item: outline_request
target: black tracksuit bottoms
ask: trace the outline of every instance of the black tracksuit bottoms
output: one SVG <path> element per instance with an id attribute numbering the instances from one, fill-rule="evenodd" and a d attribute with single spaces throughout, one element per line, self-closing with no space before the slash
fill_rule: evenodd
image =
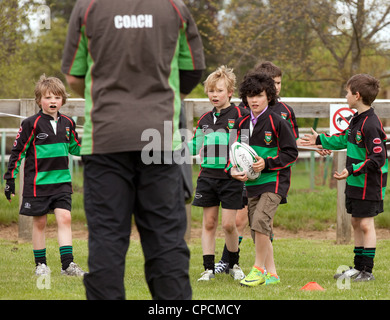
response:
<path id="1" fill-rule="evenodd" d="M 87 299 L 93 300 L 98 299 L 112 300 L 117 299 L 125 299 L 124 276 L 126 255 L 130 242 L 131 222 L 133 213 L 140 236 L 145 260 L 144 268 L 146 281 L 153 299 L 168 300 L 182 299 L 187 300 L 192 298 L 192 293 L 189 277 L 189 263 L 190 253 L 184 238 L 186 227 L 186 215 L 183 191 L 182 177 L 179 165 L 175 164 L 146 164 L 142 161 L 141 152 L 125 152 L 121 153 L 83 156 L 84 166 L 84 201 L 89 233 L 89 254 L 88 261 L 89 273 L 84 276 Z"/>

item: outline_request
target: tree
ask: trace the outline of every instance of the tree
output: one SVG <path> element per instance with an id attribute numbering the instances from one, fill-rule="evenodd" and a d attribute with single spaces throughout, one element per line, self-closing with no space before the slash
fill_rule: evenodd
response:
<path id="1" fill-rule="evenodd" d="M 270 60 L 281 67 L 284 73 L 283 88 L 283 95 L 298 96 L 340 97 L 344 95 L 343 90 L 345 83 L 352 74 L 362 72 L 371 73 L 383 81 L 390 79 L 389 67 L 390 49 L 389 42 L 390 20 L 390 2 L 385 0 L 207 0 L 184 0 L 191 11 L 203 39 L 207 67 L 204 78 L 220 65 L 227 65 L 234 68 L 239 82 L 244 74 L 261 60 Z M 41 73 L 63 77 L 60 71 L 61 49 L 65 41 L 67 22 L 76 0 L 57 1 L 53 0 L 0 0 L 0 98 L 17 98 L 31 96 L 33 85 Z M 51 30 L 41 30 L 34 39 L 28 27 L 27 14 L 43 4 L 49 5 L 51 14 Z"/>
<path id="2" fill-rule="evenodd" d="M 60 1 L 56 0 L 45 0 L 47 6 L 48 5 L 49 6 L 51 13 L 52 18 L 60 17 L 64 19 L 67 23 L 68 22 L 72 11 L 74 6 L 76 2 L 76 0 L 64 0 Z"/>
<path id="3" fill-rule="evenodd" d="M 60 17 L 57 17 L 51 20 L 51 26 L 49 30 L 41 30 L 38 38 L 27 46 L 29 60 L 25 62 L 25 66 L 29 71 L 30 76 L 34 79 L 39 79 L 40 75 L 44 73 L 48 76 L 55 76 L 65 82 L 65 78 L 61 71 L 61 66 L 63 47 L 66 39 L 67 31 L 67 24 L 64 18 Z"/>
<path id="4" fill-rule="evenodd" d="M 261 60 L 270 60 L 281 66 L 285 74 L 283 91 L 293 95 L 309 95 L 337 97 L 344 95 L 343 89 L 350 76 L 359 72 L 371 73 L 380 79 L 389 75 L 379 72 L 389 60 L 389 42 L 390 4 L 387 0 L 291 0 L 287 1 L 277 0 L 268 1 L 258 0 L 249 1 L 241 0 L 231 0 L 225 10 L 224 33 L 226 38 L 225 45 L 227 52 L 227 64 L 235 68 L 239 77 Z"/>
<path id="5" fill-rule="evenodd" d="M 370 1 L 366 0 L 344 0 L 340 1 L 330 0 L 315 1 L 311 0 L 305 0 L 305 9 L 309 23 L 318 37 L 322 46 L 329 52 L 333 60 L 331 64 L 333 72 L 336 77 L 330 80 L 338 83 L 340 90 L 340 94 L 342 94 L 346 82 L 352 75 L 363 71 L 362 62 L 365 57 L 369 57 L 379 56 L 388 58 L 388 48 L 384 47 L 379 35 L 386 30 L 388 36 L 390 21 L 390 3 L 386 0 L 374 0 Z M 388 75 L 382 74 L 375 74 L 379 78 L 388 77 Z M 387 37 L 386 42 L 390 41 Z"/>
<path id="6" fill-rule="evenodd" d="M 65 42 L 67 29 L 67 22 L 69 11 L 76 0 L 70 0 L 56 4 L 52 0 L 47 0 L 47 4 L 51 4 L 50 29 L 42 29 L 37 32 L 33 33 L 29 28 L 28 14 L 35 12 L 45 2 L 41 1 L 30 0 L 23 2 L 22 6 L 18 0 L 11 0 L 7 2 L 0 2 L 1 16 L 0 25 L 1 37 L 0 48 L 0 71 L 1 75 L 0 82 L 0 98 L 24 98 L 33 96 L 34 87 L 36 82 L 43 73 L 49 76 L 56 76 L 66 83 L 64 76 L 61 71 L 61 63 L 63 47 Z"/>
<path id="7" fill-rule="evenodd" d="M 225 18 L 227 43 L 229 62 L 238 72 L 240 76 L 259 62 L 263 60 L 270 60 L 280 65 L 295 65 L 301 61 L 305 61 L 310 52 L 311 42 L 310 31 L 308 26 L 302 18 L 303 14 L 303 8 L 299 1 L 289 1 L 277 0 L 269 1 L 255 0 L 250 2 L 243 0 L 232 0 L 226 9 L 226 14 Z"/>
<path id="8" fill-rule="evenodd" d="M 224 0 L 184 0 L 190 10 L 197 25 L 199 32 L 202 37 L 206 60 L 207 69 L 205 72 L 204 77 L 215 70 L 217 66 L 224 64 L 226 55 L 225 44 L 225 37 L 222 35 L 220 27 L 219 14 L 223 8 L 224 4 Z"/>
<path id="9" fill-rule="evenodd" d="M 22 52 L 24 47 L 25 39 L 29 34 L 27 14 L 26 8 L 19 6 L 19 1 L 17 0 L 0 1 L 0 75 L 0 98 L 17 98 L 21 83 L 17 80 L 22 79 L 24 73 L 23 66 L 23 56 Z"/>

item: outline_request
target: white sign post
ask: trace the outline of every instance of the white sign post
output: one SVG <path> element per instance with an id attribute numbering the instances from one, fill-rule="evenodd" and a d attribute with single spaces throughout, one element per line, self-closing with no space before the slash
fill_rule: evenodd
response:
<path id="1" fill-rule="evenodd" d="M 336 242 L 339 244 L 349 243 L 351 238 L 351 216 L 346 212 L 345 205 L 345 194 L 344 192 L 346 184 L 346 180 L 339 180 L 337 183 L 337 189 L 338 193 L 337 198 L 337 219 Z M 347 104 L 330 104 L 330 135 L 340 133 L 347 129 L 354 114 L 357 111 L 349 108 Z M 337 171 L 340 172 L 345 168 L 346 158 L 346 151 L 341 150 L 337 152 Z"/>

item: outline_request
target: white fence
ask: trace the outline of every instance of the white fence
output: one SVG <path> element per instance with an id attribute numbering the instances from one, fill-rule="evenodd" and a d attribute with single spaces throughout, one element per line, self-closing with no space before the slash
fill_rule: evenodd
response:
<path id="1" fill-rule="evenodd" d="M 346 99 L 310 98 L 282 98 L 284 102 L 292 107 L 297 118 L 330 118 L 330 104 L 346 104 Z M 351 238 L 351 231 L 350 216 L 346 213 L 344 204 L 345 200 L 344 192 L 345 186 L 345 181 L 338 181 L 337 218 L 337 229 L 336 233 L 338 243 L 348 243 Z M 11 117 L 8 115 L 18 116 L 21 118 L 33 115 L 39 110 L 34 99 L 6 99 L 0 101 L 0 117 Z M 211 109 L 208 99 L 184 99 L 187 124 L 187 128 L 192 128 L 194 119 L 200 116 Z M 73 117 L 84 117 L 84 99 L 68 99 L 67 104 L 62 107 L 61 112 Z M 26 240 L 31 240 L 31 217 L 19 216 L 19 238 Z M 390 119 L 390 100 L 380 100 L 375 100 L 374 107 L 378 116 L 382 119 Z M 345 152 L 338 152 L 338 169 L 341 170 L 345 167 Z M 187 213 L 190 223 L 191 212 L 191 205 L 187 206 Z M 2 135 L 2 148 L 5 148 L 5 136 L 7 131 Z M 189 239 L 190 229 L 190 224 L 188 226 L 186 238 Z M 232 102 L 238 104 L 241 100 L 233 99 Z M 20 176 L 24 176 L 21 168 Z"/>

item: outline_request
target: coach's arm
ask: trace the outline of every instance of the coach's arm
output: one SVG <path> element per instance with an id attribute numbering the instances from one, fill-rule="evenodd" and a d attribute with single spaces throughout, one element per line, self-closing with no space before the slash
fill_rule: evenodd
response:
<path id="1" fill-rule="evenodd" d="M 78 77 L 70 75 L 65 75 L 67 82 L 70 88 L 81 97 L 84 98 L 85 82 L 85 78 L 83 77 Z"/>

